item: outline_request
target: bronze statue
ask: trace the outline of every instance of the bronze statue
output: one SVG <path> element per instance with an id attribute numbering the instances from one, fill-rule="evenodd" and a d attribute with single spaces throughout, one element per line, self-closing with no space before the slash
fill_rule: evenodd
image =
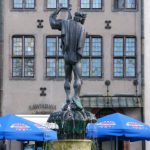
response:
<path id="1" fill-rule="evenodd" d="M 84 14 L 80 12 L 76 12 L 73 19 L 72 18 L 70 8 L 66 9 L 68 12 L 68 18 L 66 19 L 57 19 L 57 17 L 59 13 L 63 8 L 59 8 L 59 9 L 52 13 L 50 17 L 50 24 L 52 28 L 52 29 L 56 29 L 61 31 L 61 42 L 62 40 L 61 46 L 64 58 L 65 66 L 65 81 L 64 88 L 66 93 L 67 101 L 62 110 L 57 112 L 51 113 L 48 119 L 49 124 L 50 123 L 54 123 L 58 124 L 59 128 L 59 132 L 58 133 L 59 139 L 74 139 L 74 138 L 78 139 L 85 138 L 86 125 L 90 122 L 96 121 L 96 119 L 94 115 L 88 111 L 85 110 L 82 105 L 79 97 L 80 95 L 80 90 L 82 82 L 81 79 L 81 64 L 82 52 L 84 45 L 86 36 L 86 32 L 84 28 L 83 27 L 84 22 L 86 18 L 86 14 Z M 70 85 L 72 78 L 72 71 L 74 74 L 74 96 L 70 98 Z"/>
<path id="2" fill-rule="evenodd" d="M 57 17 L 60 11 L 64 9 L 65 8 L 59 8 L 51 14 L 50 19 L 50 24 L 52 28 L 52 29 L 56 29 L 61 31 L 61 46 L 64 58 L 65 66 L 65 82 L 64 87 L 66 94 L 67 102 L 68 104 L 72 103 L 72 100 L 78 107 L 82 108 L 82 106 L 80 102 L 80 98 L 79 98 L 82 81 L 81 80 L 81 64 L 82 52 L 84 45 L 86 36 L 86 32 L 83 26 L 84 22 L 86 18 L 86 14 L 79 12 L 75 12 L 73 20 L 72 18 L 70 10 L 72 10 L 69 8 L 67 9 L 68 13 L 68 17 L 65 21 L 65 19 L 57 19 Z M 74 95 L 71 99 L 70 92 L 70 85 L 72 78 L 72 71 L 74 74 Z"/>

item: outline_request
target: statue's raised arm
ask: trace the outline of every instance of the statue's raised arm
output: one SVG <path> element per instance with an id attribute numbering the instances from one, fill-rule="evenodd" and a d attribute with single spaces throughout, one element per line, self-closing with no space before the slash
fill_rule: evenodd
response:
<path id="1" fill-rule="evenodd" d="M 52 29 L 56 29 L 61 30 L 62 19 L 61 21 L 61 19 L 57 19 L 57 15 L 58 15 L 62 8 L 60 8 L 58 9 L 51 14 L 49 20 L 50 24 Z"/>
<path id="2" fill-rule="evenodd" d="M 64 20 L 60 19 L 57 19 L 57 17 L 60 11 L 62 10 L 66 10 L 68 12 L 68 16 L 67 20 L 68 20 L 72 19 L 71 10 L 71 6 L 67 8 L 62 8 L 64 7 L 59 8 L 50 15 L 49 21 L 52 29 L 56 29 L 61 30 L 62 22 Z"/>

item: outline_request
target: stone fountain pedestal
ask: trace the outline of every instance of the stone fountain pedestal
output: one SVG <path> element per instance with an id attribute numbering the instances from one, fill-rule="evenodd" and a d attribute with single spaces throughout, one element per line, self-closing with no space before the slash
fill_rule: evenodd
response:
<path id="1" fill-rule="evenodd" d="M 68 139 L 66 140 L 61 140 L 52 142 L 52 144 L 53 150 L 91 150 L 92 141 L 90 140 L 75 139 Z"/>

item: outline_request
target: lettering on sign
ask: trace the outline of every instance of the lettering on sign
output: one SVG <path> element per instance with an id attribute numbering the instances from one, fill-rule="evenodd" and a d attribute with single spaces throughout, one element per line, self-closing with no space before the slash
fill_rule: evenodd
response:
<path id="1" fill-rule="evenodd" d="M 48 114 L 53 113 L 56 109 L 56 105 L 50 104 L 34 104 L 29 106 L 29 110 L 34 114 Z"/>

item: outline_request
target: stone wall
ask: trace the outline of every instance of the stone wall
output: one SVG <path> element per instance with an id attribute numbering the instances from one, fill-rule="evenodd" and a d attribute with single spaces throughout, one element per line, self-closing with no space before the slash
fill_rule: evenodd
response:
<path id="1" fill-rule="evenodd" d="M 3 70 L 3 0 L 1 0 L 0 3 L 0 114 L 1 116 L 2 109 L 1 108 L 2 94 L 3 93 L 2 90 L 2 80 L 3 76 L 2 78 Z"/>

